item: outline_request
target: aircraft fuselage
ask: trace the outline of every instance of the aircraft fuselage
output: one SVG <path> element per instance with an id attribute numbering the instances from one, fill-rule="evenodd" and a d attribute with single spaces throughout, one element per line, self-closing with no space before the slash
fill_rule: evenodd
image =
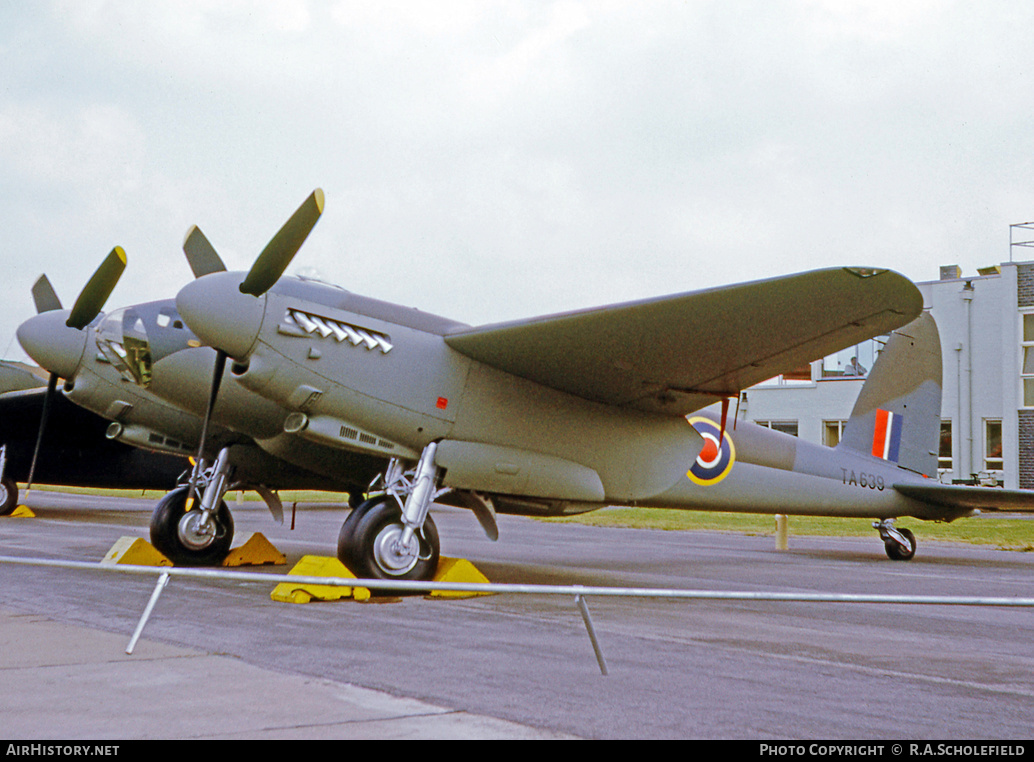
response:
<path id="1" fill-rule="evenodd" d="M 923 514 L 924 505 L 897 494 L 891 485 L 919 477 L 883 460 L 812 445 L 768 429 L 729 420 L 725 438 L 737 453 L 720 478 L 692 475 L 707 455 L 707 432 L 697 432 L 706 416 L 678 417 L 598 403 L 543 386 L 480 363 L 448 347 L 443 337 L 461 324 L 318 284 L 284 279 L 261 299 L 244 295 L 231 299 L 222 323 L 212 324 L 212 300 L 203 295 L 205 282 L 224 295 L 226 282 L 240 279 L 240 273 L 224 273 L 192 283 L 192 298 L 205 304 L 204 326 L 215 334 L 201 336 L 208 343 L 227 346 L 221 330 L 233 336 L 244 363 L 235 367 L 234 376 L 243 387 L 289 410 L 285 428 L 289 436 L 334 447 L 414 460 L 429 442 L 440 442 L 436 462 L 444 469 L 443 486 L 544 501 L 547 512 L 577 512 L 609 504 L 656 505 L 670 508 L 877 517 Z M 499 510 L 521 510 L 503 498 Z"/>

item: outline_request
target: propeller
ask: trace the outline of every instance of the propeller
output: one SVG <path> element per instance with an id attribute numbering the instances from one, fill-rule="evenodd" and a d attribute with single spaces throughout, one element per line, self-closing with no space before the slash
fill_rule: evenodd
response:
<path id="1" fill-rule="evenodd" d="M 317 188 L 302 204 L 265 247 L 253 265 L 240 287 L 240 292 L 256 296 L 260 296 L 273 286 L 282 275 L 322 214 L 324 206 L 324 195 L 322 190 Z"/>
<path id="2" fill-rule="evenodd" d="M 80 293 L 66 322 L 69 327 L 81 329 L 87 325 L 99 314 L 125 269 L 127 261 L 125 251 L 117 245 L 103 261 Z"/>
<path id="3" fill-rule="evenodd" d="M 211 273 L 225 271 L 226 267 L 213 246 L 199 228 L 195 225 L 190 228 L 184 240 L 183 249 L 195 278 L 199 278 Z"/>
<path id="4" fill-rule="evenodd" d="M 183 242 L 183 250 L 196 280 L 211 273 L 226 271 L 225 264 L 213 246 L 198 226 L 194 225 L 188 231 Z M 226 355 L 217 349 L 216 361 L 211 389 L 199 439 L 199 445 L 191 475 L 188 500 L 192 500 L 195 494 L 197 482 L 201 469 L 203 453 L 212 412 L 225 366 Z"/>
<path id="5" fill-rule="evenodd" d="M 63 309 L 61 302 L 47 276 L 43 273 L 33 285 L 31 290 L 36 309 L 38 314 L 53 311 L 58 311 Z M 57 375 L 54 373 L 50 373 L 42 407 L 40 428 L 38 432 L 28 477 L 27 492 L 31 487 L 43 433 L 49 413 L 51 398 L 56 389 Z"/>
<path id="6" fill-rule="evenodd" d="M 91 277 L 80 293 L 66 321 L 66 326 L 80 330 L 89 324 L 99 314 L 125 269 L 127 260 L 123 248 L 116 246 L 109 254 Z M 26 485 L 26 497 L 30 492 L 53 397 L 59 376 L 51 370 L 43 402 L 40 423 Z M 44 274 L 33 284 L 32 293 L 38 314 L 62 309 L 61 302 L 49 281 Z"/>
<path id="7" fill-rule="evenodd" d="M 204 467 L 203 458 L 210 422 L 221 382 L 223 376 L 228 355 L 221 350 L 216 350 L 216 355 L 209 397 L 199 439 L 198 449 L 194 461 L 194 467 L 192 471 L 187 495 L 189 511 L 190 500 L 194 499 L 196 494 L 197 482 Z"/>
<path id="8" fill-rule="evenodd" d="M 279 280 L 321 216 L 324 206 L 323 190 L 317 188 L 299 207 L 264 248 L 239 287 L 240 292 L 257 297 L 261 296 Z M 223 348 L 215 347 L 216 354 L 209 396 L 187 499 L 195 497 L 197 481 L 203 469 L 203 457 L 208 430 L 229 354 Z M 196 278 L 213 273 L 225 271 L 225 266 L 214 248 L 198 227 L 194 226 L 188 232 L 183 247 Z"/>
<path id="9" fill-rule="evenodd" d="M 43 273 L 33 285 L 31 290 L 34 303 L 38 314 L 40 314 L 51 311 L 58 311 L 63 309 L 61 302 L 47 276 Z"/>

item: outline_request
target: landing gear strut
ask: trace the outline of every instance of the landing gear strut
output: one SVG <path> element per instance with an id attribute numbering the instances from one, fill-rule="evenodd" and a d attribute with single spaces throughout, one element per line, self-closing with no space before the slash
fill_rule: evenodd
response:
<path id="1" fill-rule="evenodd" d="M 339 537 L 338 558 L 358 577 L 379 579 L 431 580 L 437 569 L 440 547 L 437 529 L 429 513 L 430 506 L 437 494 L 438 467 L 433 463 L 437 444 L 431 443 L 425 449 L 412 476 L 403 472 L 397 461 L 393 460 L 384 476 L 385 491 L 356 507 L 343 524 Z"/>
<path id="2" fill-rule="evenodd" d="M 916 550 L 916 540 L 914 535 L 910 530 L 903 528 L 899 529 L 894 526 L 894 519 L 885 519 L 885 520 L 873 523 L 873 527 L 879 531 L 881 539 L 884 541 L 886 553 L 890 559 L 907 561 L 914 557 Z"/>
<path id="3" fill-rule="evenodd" d="M 179 487 L 166 495 L 158 504 L 151 520 L 151 543 L 175 564 L 202 566 L 219 564 L 229 552 L 234 532 L 234 526 L 231 514 L 223 499 L 229 479 L 230 469 L 228 448 L 222 448 L 210 473 L 204 475 L 205 486 L 200 502 L 192 496 L 190 486 Z"/>

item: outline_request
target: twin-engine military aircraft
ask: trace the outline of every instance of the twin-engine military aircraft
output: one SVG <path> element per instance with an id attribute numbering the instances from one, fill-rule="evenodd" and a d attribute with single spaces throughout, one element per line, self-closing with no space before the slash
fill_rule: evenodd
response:
<path id="1" fill-rule="evenodd" d="M 92 321 L 74 364 L 51 338 L 69 329 L 44 312 L 21 326 L 18 336 L 29 355 L 53 372 L 71 372 L 71 398 L 93 363 L 114 368 L 159 399 L 165 399 L 225 433 L 223 442 L 199 433 L 193 442 L 215 459 L 159 503 L 150 527 L 153 543 L 180 563 L 214 563 L 226 555 L 232 536 L 232 518 L 222 499 L 242 462 L 231 441 L 234 432 L 276 459 L 328 475 L 366 498 L 350 512 L 339 533 L 338 556 L 357 576 L 393 579 L 429 579 L 438 567 L 439 537 L 429 509 L 433 501 L 471 508 L 492 540 L 498 536 L 495 514 L 562 515 L 613 505 L 873 518 L 890 558 L 907 560 L 915 554 L 915 536 L 892 523 L 900 516 L 949 521 L 981 509 L 1034 510 L 1034 493 L 944 486 L 934 482 L 940 422 L 941 364 L 939 336 L 915 286 L 896 272 L 862 268 L 832 268 L 763 281 L 476 328 L 309 280 L 281 277 L 323 211 L 323 193 L 317 189 L 273 238 L 247 273 L 229 272 L 196 227 L 184 245 L 197 277 L 171 301 L 138 305 Z M 890 333 L 890 340 L 865 384 L 838 448 L 822 448 L 759 426 L 727 420 L 728 400 L 742 389 L 872 337 Z M 201 365 L 213 368 L 207 395 L 199 382 Z M 163 431 L 161 419 L 152 419 L 148 429 Z"/>

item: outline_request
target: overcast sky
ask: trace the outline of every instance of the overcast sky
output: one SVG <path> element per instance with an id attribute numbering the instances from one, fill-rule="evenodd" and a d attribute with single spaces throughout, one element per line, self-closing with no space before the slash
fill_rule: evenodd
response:
<path id="1" fill-rule="evenodd" d="M 367 2 L 189 0 L 0 2 L 0 231 L 4 270 L 0 331 L 4 358 L 25 358 L 13 335 L 17 324 L 34 312 L 28 289 L 46 271 L 67 307 L 112 245 L 125 247 L 130 265 L 107 307 L 169 297 L 192 277 L 180 248 L 189 225 L 199 224 L 232 269 L 246 269 L 279 226 L 316 186 L 326 191 L 326 212 L 291 268 L 311 268 L 349 290 L 479 324 L 715 286 L 833 265 L 889 266 L 916 280 L 936 280 L 939 265 L 957 263 L 966 271 L 1009 260 L 1009 224 L 1034 220 L 1034 4 L 1023 2 L 811 1 Z"/>

